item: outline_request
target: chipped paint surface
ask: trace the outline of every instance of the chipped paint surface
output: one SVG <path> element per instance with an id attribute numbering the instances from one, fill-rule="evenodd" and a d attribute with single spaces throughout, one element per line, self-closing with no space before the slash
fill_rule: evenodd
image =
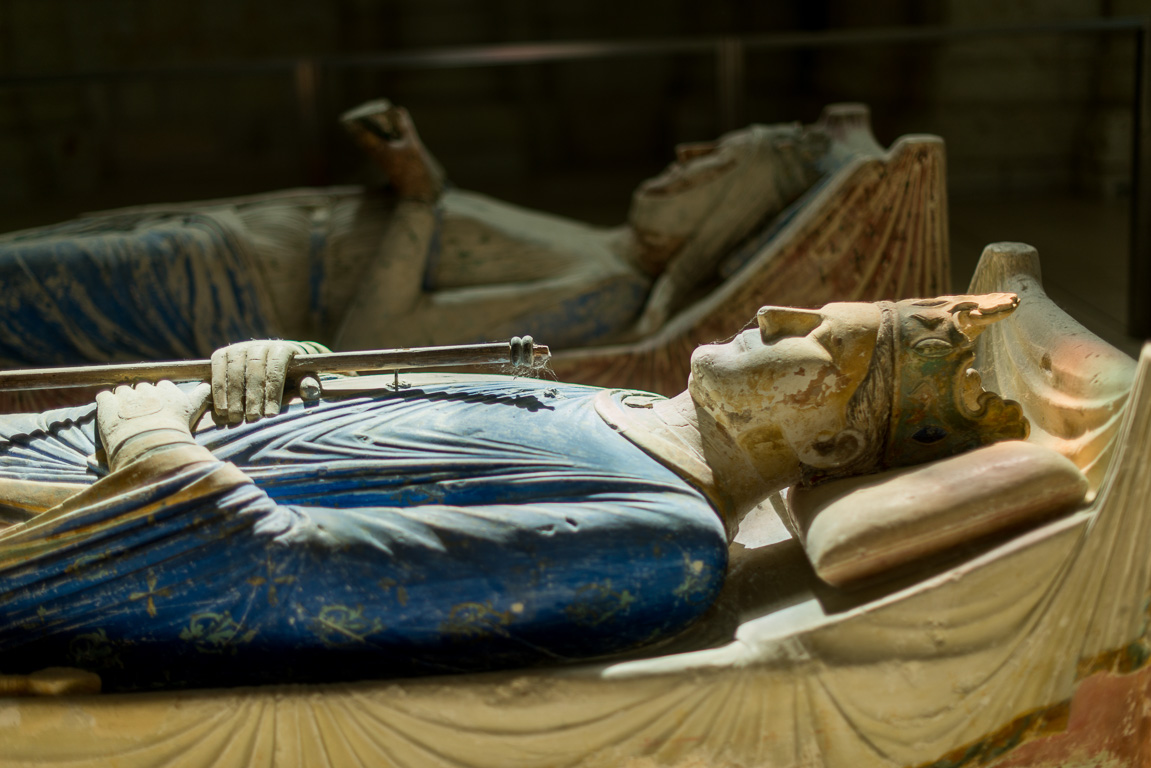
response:
<path id="1" fill-rule="evenodd" d="M 1077 667 L 1078 682 L 1071 700 L 1024 715 L 985 739 L 959 750 L 932 764 L 930 768 L 1125 768 L 1151 765 L 1151 652 L 1151 640 L 1145 630 L 1143 635 L 1127 646 L 1080 661 Z M 1151 610 L 1144 600 L 1144 628 L 1151 628 Z"/>
<path id="2" fill-rule="evenodd" d="M 1145 667 L 1131 674 L 1097 672 L 1080 681 L 1070 701 L 1021 718 L 990 738 L 963 751 L 961 755 L 931 764 L 931 768 L 953 768 L 983 766 L 990 768 L 1137 768 L 1151 765 L 1151 669 Z"/>

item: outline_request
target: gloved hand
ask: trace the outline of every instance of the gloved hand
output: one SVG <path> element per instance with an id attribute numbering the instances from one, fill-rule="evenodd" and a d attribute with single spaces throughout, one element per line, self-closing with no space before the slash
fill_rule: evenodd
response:
<path id="1" fill-rule="evenodd" d="M 215 351 L 212 356 L 212 392 L 214 416 L 219 423 L 235 424 L 256 421 L 266 416 L 274 416 L 280 412 L 289 363 L 298 354 L 326 353 L 330 350 L 318 343 L 281 340 L 259 340 L 233 344 Z"/>
<path id="2" fill-rule="evenodd" d="M 190 427 L 205 411 L 211 391 L 209 384 L 201 384 L 188 394 L 166 379 L 157 384 L 141 383 L 134 386 L 122 385 L 111 391 L 104 391 L 97 395 L 97 424 L 110 469 L 116 470 L 149 451 L 166 446 L 181 444 L 195 445 Z"/>

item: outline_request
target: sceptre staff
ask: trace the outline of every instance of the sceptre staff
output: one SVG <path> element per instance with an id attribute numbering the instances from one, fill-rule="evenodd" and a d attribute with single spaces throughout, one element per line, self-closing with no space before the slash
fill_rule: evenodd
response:
<path id="1" fill-rule="evenodd" d="M 326 373 L 382 372 L 460 366 L 503 365 L 529 369 L 539 367 L 551 356 L 547 345 L 535 344 L 530 335 L 497 343 L 297 355 L 288 366 L 288 376 L 298 377 Z M 20 370 L 0 372 L 0 392 L 87 387 L 113 386 L 165 380 L 180 382 L 211 380 L 211 360 L 151 362 Z"/>

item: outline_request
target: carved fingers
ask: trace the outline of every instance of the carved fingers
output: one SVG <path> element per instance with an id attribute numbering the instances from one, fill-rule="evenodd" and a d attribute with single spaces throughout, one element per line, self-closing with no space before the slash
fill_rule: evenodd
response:
<path id="1" fill-rule="evenodd" d="M 970 314 L 971 320 L 978 324 L 989 324 L 995 322 L 1012 313 L 1019 305 L 1019 297 L 1013 293 L 1002 293 L 981 294 L 977 299 L 978 305 Z"/>
<path id="2" fill-rule="evenodd" d="M 293 358 L 305 349 L 298 342 L 270 340 L 238 343 L 218 350 L 212 355 L 212 381 L 211 388 L 214 413 L 217 421 L 232 424 L 256 421 L 266 416 L 273 416 L 280 412 L 289 365 Z"/>
<path id="3" fill-rule="evenodd" d="M 133 422 L 141 429 L 169 428 L 174 425 L 187 430 L 206 405 L 210 389 L 209 385 L 203 383 L 187 393 L 170 381 L 165 380 L 155 384 L 144 382 L 133 386 L 123 385 L 117 387 L 112 391 L 103 391 L 96 396 L 98 420 L 102 428 L 104 424 Z"/>
<path id="4" fill-rule="evenodd" d="M 656 332 L 665 324 L 670 314 L 671 308 L 679 292 L 672 276 L 665 274 L 657 278 L 643 312 L 632 329 L 630 334 L 635 338 L 643 338 Z"/>

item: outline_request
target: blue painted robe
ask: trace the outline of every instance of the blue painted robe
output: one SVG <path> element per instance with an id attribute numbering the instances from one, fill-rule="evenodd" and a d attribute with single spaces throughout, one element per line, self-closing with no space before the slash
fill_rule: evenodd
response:
<path id="1" fill-rule="evenodd" d="M 0 368 L 206 357 L 217 348 L 239 340 L 276 337 L 276 325 L 256 267 L 237 230 L 224 218 L 207 214 L 163 215 L 129 214 L 91 218 L 5 236 L 0 245 Z"/>
<path id="2" fill-rule="evenodd" d="M 514 667 L 592 657 L 632 648 L 674 634 L 697 618 L 712 602 L 724 577 L 727 547 L 722 522 L 701 493 L 607 426 L 591 406 L 601 389 L 510 379 L 454 383 L 292 407 L 276 419 L 196 434 L 218 460 L 174 464 L 142 486 L 124 470 L 99 479 L 93 468 L 94 407 L 4 418 L 0 425 L 0 480 L 7 477 L 82 483 L 87 489 L 60 507 L 0 535 L 0 672 L 24 672 L 50 665 L 74 665 L 98 672 L 109 690 L 270 682 L 334 680 Z"/>

